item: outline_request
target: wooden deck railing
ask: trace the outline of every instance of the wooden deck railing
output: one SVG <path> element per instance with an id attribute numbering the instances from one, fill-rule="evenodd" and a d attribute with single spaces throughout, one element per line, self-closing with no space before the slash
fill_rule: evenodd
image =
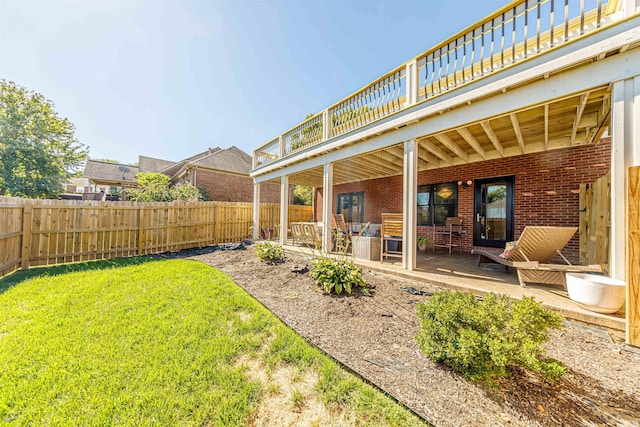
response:
<path id="1" fill-rule="evenodd" d="M 253 204 L 229 202 L 192 202 L 151 203 L 35 200 L 0 197 L 0 277 L 17 269 L 32 266 L 151 254 L 223 243 L 236 242 L 250 236 L 253 218 Z M 280 205 L 263 203 L 261 207 L 261 228 L 274 230 L 277 235 Z M 289 222 L 310 221 L 312 217 L 312 208 L 308 206 L 289 205 Z"/>
<path id="2" fill-rule="evenodd" d="M 571 42 L 587 34 L 624 18 L 622 10 L 623 1 L 615 0 L 522 0 L 512 2 L 475 24 L 463 30 L 420 55 L 405 63 L 368 85 L 336 103 L 321 113 L 305 121 L 254 151 L 254 169 L 321 143 L 335 137 L 355 130 L 421 102 L 429 100 L 554 48 Z"/>

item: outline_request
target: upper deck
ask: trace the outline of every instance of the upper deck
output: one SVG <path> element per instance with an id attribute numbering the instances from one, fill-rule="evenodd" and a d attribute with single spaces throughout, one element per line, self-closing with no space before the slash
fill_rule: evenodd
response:
<path id="1" fill-rule="evenodd" d="M 587 64 L 636 47 L 640 38 L 638 34 L 638 2 L 633 0 L 519 0 L 511 3 L 412 59 L 254 150 L 252 176 L 266 178 L 279 169 L 313 157 L 351 145 L 368 138 L 414 124 L 426 118 L 445 114 L 479 99 L 499 94 L 558 72 Z M 579 118 L 571 127 L 570 144 L 599 137 L 602 131 L 602 112 L 586 133 L 579 124 L 590 120 L 584 113 L 606 109 L 606 86 L 578 96 Z M 487 121 L 475 123 L 478 131 L 462 130 L 457 134 L 471 147 L 471 155 L 486 159 L 488 149 L 503 155 L 508 148 L 501 143 L 497 130 Z M 453 163 L 453 157 L 468 159 L 469 155 L 460 151 L 458 143 L 446 134 L 434 134 L 430 141 L 425 140 L 429 152 L 449 164 Z M 514 151 L 523 152 L 522 135 L 516 133 Z M 507 120 L 517 129 L 518 116 L 505 110 Z M 564 108 L 561 102 L 553 108 L 558 112 Z M 548 103 L 543 114 L 550 115 Z M 487 148 L 478 139 L 486 140 Z M 549 128 L 546 137 L 549 141 Z"/>

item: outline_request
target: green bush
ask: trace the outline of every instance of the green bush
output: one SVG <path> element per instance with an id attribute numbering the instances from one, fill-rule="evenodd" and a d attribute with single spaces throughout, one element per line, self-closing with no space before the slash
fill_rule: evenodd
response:
<path id="1" fill-rule="evenodd" d="M 328 293 L 334 292 L 339 295 L 344 291 L 350 294 L 354 287 L 360 287 L 366 292 L 366 284 L 362 275 L 362 268 L 355 266 L 350 260 L 337 260 L 326 258 L 316 258 L 311 261 L 312 265 L 310 276 Z"/>
<path id="2" fill-rule="evenodd" d="M 264 261 L 266 261 L 269 263 L 276 263 L 281 262 L 284 258 L 284 251 L 281 245 L 269 242 L 261 242 L 257 244 L 256 251 L 257 256 Z"/>
<path id="3" fill-rule="evenodd" d="M 562 320 L 561 316 L 542 307 L 541 303 L 527 297 L 515 302 L 509 302 L 506 295 L 491 294 L 482 300 L 478 300 L 470 293 L 461 292 L 437 291 L 426 304 L 418 304 L 418 316 L 421 321 L 421 329 L 415 340 L 427 356 L 436 362 L 441 362 L 472 379 L 487 381 L 509 375 L 507 366 L 516 365 L 540 373 L 548 380 L 559 378 L 567 372 L 563 365 L 554 360 L 542 358 L 544 351 L 540 346 L 549 340 L 549 328 L 560 328 Z"/>

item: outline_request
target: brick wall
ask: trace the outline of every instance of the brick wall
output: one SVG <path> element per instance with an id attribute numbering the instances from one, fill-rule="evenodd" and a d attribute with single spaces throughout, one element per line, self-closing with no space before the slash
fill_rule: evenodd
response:
<path id="1" fill-rule="evenodd" d="M 607 137 L 595 145 L 569 148 L 443 168 L 419 172 L 417 185 L 463 181 L 506 176 L 515 176 L 514 237 L 518 238 L 526 225 L 579 226 L 579 184 L 594 181 L 608 172 L 610 167 L 610 141 Z M 338 194 L 363 191 L 365 201 L 364 222 L 380 223 L 381 212 L 402 212 L 402 175 L 334 186 L 333 209 L 335 213 Z M 474 190 L 472 186 L 458 186 L 458 215 L 464 218 L 467 233 L 463 238 L 463 250 L 469 252 L 473 248 Z M 579 239 L 577 233 L 563 252 L 573 263 L 579 260 Z M 315 213 L 318 221 L 322 220 L 322 189 L 317 189 L 315 196 Z M 418 227 L 418 235 L 429 235 L 432 227 Z"/>
<path id="2" fill-rule="evenodd" d="M 206 169 L 197 169 L 196 176 L 196 182 L 194 185 L 203 187 L 213 201 L 218 201 L 249 202 L 253 202 L 253 181 L 251 177 L 225 173 Z M 280 188 L 279 184 L 271 183 L 263 183 L 261 186 L 261 203 L 280 203 Z"/>

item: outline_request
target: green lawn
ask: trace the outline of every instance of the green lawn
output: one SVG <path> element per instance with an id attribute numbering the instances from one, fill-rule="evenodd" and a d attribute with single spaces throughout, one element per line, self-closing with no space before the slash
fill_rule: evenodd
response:
<path id="1" fill-rule="evenodd" d="M 284 393 L 281 387 L 270 381 L 270 376 L 283 367 L 294 367 L 300 378 L 315 378 L 311 392 L 292 383 L 291 408 L 281 404 L 283 411 L 300 412 L 305 405 L 317 401 L 330 412 L 359 425 L 419 425 L 421 420 L 386 396 L 344 370 L 285 326 L 222 272 L 195 261 L 135 258 L 93 262 L 18 272 L 0 281 L 0 423 L 45 425 L 245 425 L 256 418 L 271 395 Z M 254 373 L 257 365 L 266 380 Z"/>

